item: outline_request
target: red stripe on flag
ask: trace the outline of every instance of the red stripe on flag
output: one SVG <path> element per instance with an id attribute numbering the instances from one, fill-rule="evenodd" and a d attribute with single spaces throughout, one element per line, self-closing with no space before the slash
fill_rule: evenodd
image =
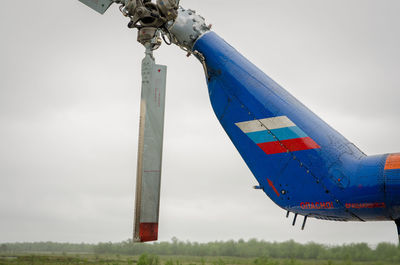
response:
<path id="1" fill-rule="evenodd" d="M 294 151 L 298 151 L 312 149 L 320 148 L 320 146 L 313 140 L 309 137 L 303 137 L 305 138 L 300 138 L 285 140 L 279 142 L 279 141 L 270 142 L 257 144 L 266 154 L 272 154 L 283 153 L 287 151 L 287 149 L 292 152 Z M 280 145 L 282 144 L 283 146 Z"/>
<path id="2" fill-rule="evenodd" d="M 158 238 L 158 223 L 140 223 L 139 234 L 141 242 L 154 241 L 156 241 Z"/>

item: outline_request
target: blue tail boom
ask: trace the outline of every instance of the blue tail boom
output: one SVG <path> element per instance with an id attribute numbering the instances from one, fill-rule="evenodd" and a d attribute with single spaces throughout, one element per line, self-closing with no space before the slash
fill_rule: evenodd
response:
<path id="1" fill-rule="evenodd" d="M 219 121 L 264 191 L 275 203 L 286 210 L 307 216 L 321 219 L 345 221 L 395 220 L 400 218 L 400 156 L 386 155 L 367 156 L 353 144 L 321 119 L 228 44 L 214 32 L 208 32 L 198 39 L 193 49 L 204 56 L 207 70 L 209 95 L 213 109 Z M 392 167 L 386 166 L 391 156 L 393 161 Z"/>

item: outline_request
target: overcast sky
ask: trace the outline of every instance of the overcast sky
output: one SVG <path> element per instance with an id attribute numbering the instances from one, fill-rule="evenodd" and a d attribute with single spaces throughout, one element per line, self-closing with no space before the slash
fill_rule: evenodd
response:
<path id="1" fill-rule="evenodd" d="M 0 242 L 33 241 L 83 242 L 122 241 L 132 237 L 134 189 L 136 166 L 140 91 L 140 65 L 144 50 L 136 41 L 136 31 L 126 28 L 127 21 L 113 5 L 105 15 L 101 16 L 76 0 L 3 1 L 0 12 Z M 213 24 L 213 29 L 291 93 L 369 155 L 400 151 L 399 131 L 400 61 L 400 2 L 396 0 L 254 0 L 250 1 L 182 0 L 182 6 L 195 9 Z M 194 57 L 188 58 L 179 48 L 163 45 L 155 54 L 157 62 L 168 65 L 168 74 L 160 223 L 160 240 L 169 240 L 174 236 L 182 240 L 201 241 L 256 238 L 268 241 L 283 241 L 291 239 L 301 242 L 313 241 L 331 244 L 362 242 L 373 244 L 383 241 L 397 243 L 397 234 L 394 222 L 344 223 L 309 220 L 305 231 L 300 231 L 301 221 L 294 228 L 284 212 L 263 193 L 250 188 L 257 183 L 218 122 L 211 108 L 202 66 Z"/>

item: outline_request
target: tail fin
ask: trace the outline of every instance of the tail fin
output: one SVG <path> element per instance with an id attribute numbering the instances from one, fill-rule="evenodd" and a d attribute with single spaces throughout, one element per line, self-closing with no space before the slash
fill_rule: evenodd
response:
<path id="1" fill-rule="evenodd" d="M 283 208 L 294 210 L 301 213 L 304 208 L 305 203 L 319 203 L 327 208 L 345 208 L 345 204 L 340 195 L 342 190 L 347 187 L 355 167 L 365 156 L 359 149 L 326 123 L 322 120 L 214 33 L 210 32 L 204 35 L 196 42 L 194 49 L 201 53 L 205 58 L 209 78 L 208 83 L 210 99 L 216 116 L 261 186 L 270 198 Z M 349 212 L 342 212 L 334 218 L 343 220 L 361 219 Z"/>

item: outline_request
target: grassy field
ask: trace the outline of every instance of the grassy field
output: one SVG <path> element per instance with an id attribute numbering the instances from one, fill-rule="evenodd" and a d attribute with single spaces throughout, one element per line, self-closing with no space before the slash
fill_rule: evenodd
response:
<path id="1" fill-rule="evenodd" d="M 259 259 L 226 257 L 205 257 L 173 256 L 156 256 L 150 255 L 134 256 L 112 255 L 75 254 L 64 254 L 19 254 L 13 255 L 9 254 L 0 256 L 0 265 L 83 265 L 87 264 L 94 265 L 177 265 L 392 265 L 397 263 L 371 262 L 334 261 L 314 260 L 301 260 L 279 259 L 257 258 Z"/>

